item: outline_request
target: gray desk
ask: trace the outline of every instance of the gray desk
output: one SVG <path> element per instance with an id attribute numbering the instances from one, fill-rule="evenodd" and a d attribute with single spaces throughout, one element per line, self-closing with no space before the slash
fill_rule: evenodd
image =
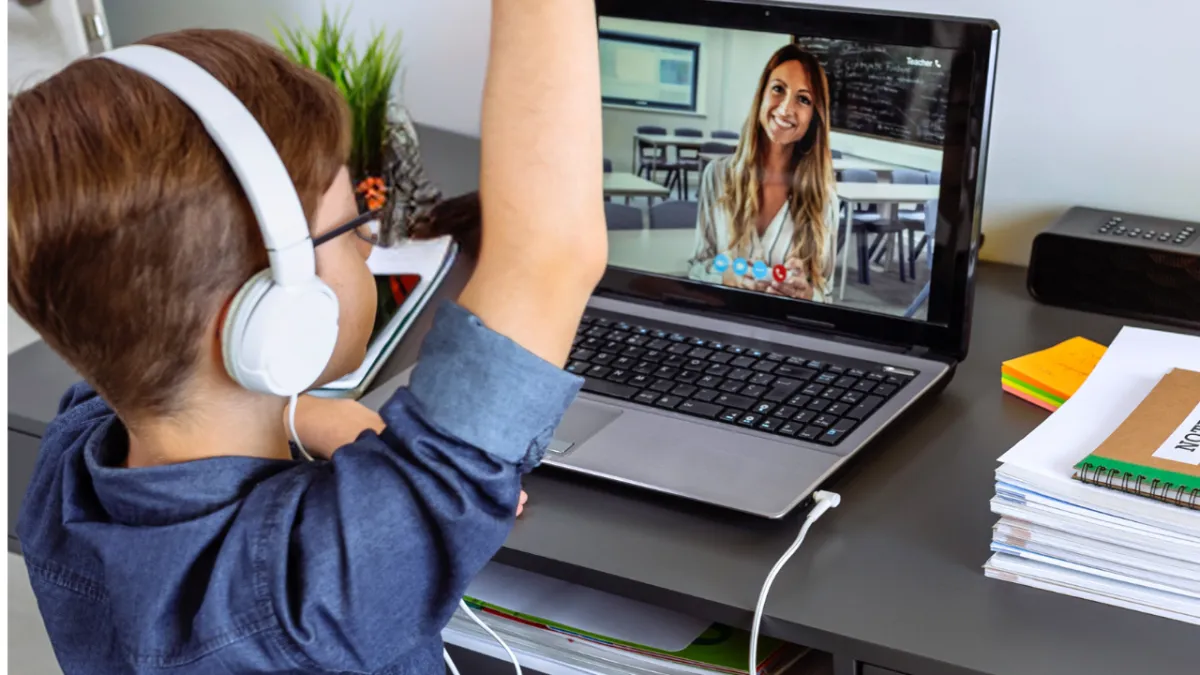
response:
<path id="1" fill-rule="evenodd" d="M 767 606 L 764 633 L 834 653 L 840 674 L 883 672 L 866 663 L 913 675 L 990 674 L 994 675 L 1194 673 L 1199 627 L 986 579 L 982 571 L 995 518 L 988 510 L 996 458 L 1043 419 L 1046 414 L 999 391 L 999 362 L 1080 333 L 1106 343 L 1118 333 L 1120 320 L 1035 305 L 1024 291 L 1022 269 L 981 264 L 972 350 L 947 390 L 877 441 L 835 484 L 844 502 L 815 527 L 803 549 L 777 579 Z M 734 625 L 748 626 L 763 577 L 797 532 L 798 519 L 766 523 L 542 470 L 526 480 L 531 504 L 497 559 L 506 563 Z M 41 432 L 72 375 L 40 342 L 10 356 L 10 534 Z M 425 133 L 434 176 L 456 189 L 469 188 L 477 170 L 477 144 L 453 135 Z M 382 377 L 399 370 L 414 357 L 416 338 L 427 328 L 427 316 Z M 461 269 L 446 286 L 446 293 L 459 286 L 467 273 Z"/>

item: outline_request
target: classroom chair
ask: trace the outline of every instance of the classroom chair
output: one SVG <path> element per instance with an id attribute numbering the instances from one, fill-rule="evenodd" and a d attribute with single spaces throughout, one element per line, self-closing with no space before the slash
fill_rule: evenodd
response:
<path id="1" fill-rule="evenodd" d="M 892 183 L 897 184 L 914 184 L 921 185 L 928 184 L 928 172 L 910 169 L 899 168 L 892 170 Z"/>
<path id="2" fill-rule="evenodd" d="M 918 219 L 905 218 L 910 230 L 910 269 L 914 271 L 915 277 L 915 265 L 925 247 L 926 241 L 930 239 L 929 235 L 925 234 L 926 217 L 923 215 Z M 940 185 L 941 179 L 941 172 L 933 171 L 935 172 L 925 172 L 924 177 L 928 185 Z M 923 232 L 922 236 L 921 243 L 915 246 L 911 245 L 911 235 L 918 231 Z M 932 248 L 930 245 L 929 252 L 930 258 L 932 255 Z M 921 209 L 928 209 L 928 203 L 921 208 Z M 936 199 L 933 203 L 936 205 Z M 928 212 L 924 210 L 923 214 Z"/>
<path id="3" fill-rule="evenodd" d="M 663 229 L 691 229 L 696 226 L 698 211 L 698 203 L 691 201 L 671 201 L 658 204 L 649 209 L 649 226 L 650 230 Z"/>
<path id="4" fill-rule="evenodd" d="M 856 211 L 848 216 L 849 232 L 853 233 L 857 245 L 859 276 L 860 283 L 870 285 L 870 263 L 883 244 L 893 241 L 900 253 L 900 266 L 899 273 L 902 283 L 908 280 L 908 262 L 904 255 L 903 236 L 907 229 L 906 224 L 899 220 L 883 220 L 873 204 L 867 211 Z M 843 171 L 842 182 L 849 183 L 878 183 L 878 175 L 875 171 L 864 169 L 847 169 Z"/>
<path id="5" fill-rule="evenodd" d="M 636 207 L 608 202 L 604 204 L 607 227 L 608 230 L 643 230 L 643 212 Z"/>
<path id="6" fill-rule="evenodd" d="M 695 148 L 685 148 L 676 146 L 675 172 L 673 178 L 668 181 L 668 188 L 672 188 L 672 183 L 678 190 L 679 200 L 687 200 L 690 193 L 690 184 L 689 177 L 691 171 L 699 171 L 702 167 L 699 155 L 699 150 Z M 695 138 L 703 138 L 703 132 L 698 129 L 685 127 L 674 129 L 676 137 Z"/>
<path id="7" fill-rule="evenodd" d="M 700 149 L 700 154 L 732 154 L 736 151 L 736 147 L 737 146 L 725 143 L 709 141 L 704 143 Z"/>
<path id="8" fill-rule="evenodd" d="M 843 158 L 843 153 L 840 151 L 835 149 L 831 149 L 831 159 L 839 159 Z"/>
<path id="9" fill-rule="evenodd" d="M 740 134 L 734 131 L 722 130 L 716 130 L 711 133 L 711 137 L 715 139 L 729 139 L 736 140 L 740 138 Z"/>
<path id="10" fill-rule="evenodd" d="M 928 172 L 909 169 L 894 169 L 892 173 L 892 184 L 901 184 L 924 185 L 928 184 Z M 916 224 L 917 228 L 923 227 L 924 217 L 922 210 L 923 205 L 919 205 L 914 209 L 899 209 L 898 218 L 904 221 L 909 221 Z"/>
<path id="11" fill-rule="evenodd" d="M 638 139 L 637 144 L 637 168 L 635 173 L 640 176 L 644 174 L 646 179 L 656 182 L 655 174 L 660 171 L 665 171 L 669 180 L 675 168 L 669 161 L 666 145 L 656 144 Z M 664 126 L 643 125 L 636 128 L 637 135 L 652 136 L 667 136 L 667 130 Z"/>
<path id="12" fill-rule="evenodd" d="M 879 183 L 878 173 L 869 169 L 855 168 L 842 170 L 840 182 L 849 183 Z M 876 205 L 865 205 L 860 203 L 853 216 L 856 222 L 871 222 L 879 219 Z"/>
<path id="13" fill-rule="evenodd" d="M 690 176 L 691 172 L 701 173 L 709 160 L 701 155 L 728 155 L 736 151 L 736 146 L 724 143 L 709 141 L 702 144 L 698 151 L 692 156 L 685 156 L 676 164 L 677 170 L 674 181 L 668 187 L 674 185 L 679 188 L 679 200 L 687 200 L 690 196 Z"/>
<path id="14" fill-rule="evenodd" d="M 913 253 L 913 264 L 923 249 L 926 253 L 926 262 L 932 274 L 934 239 L 935 241 L 938 209 L 938 200 L 928 200 L 924 205 L 923 237 L 919 245 L 913 247 L 912 242 L 913 232 L 909 230 L 910 244 L 910 249 Z M 931 287 L 931 280 L 927 280 L 916 297 L 904 313 L 905 318 L 913 318 L 917 312 L 928 300 Z"/>
<path id="15" fill-rule="evenodd" d="M 603 160 L 603 167 L 604 173 L 613 173 L 613 164 L 611 159 L 605 158 Z"/>
<path id="16" fill-rule="evenodd" d="M 638 138 L 637 145 L 637 175 L 642 175 L 648 180 L 660 183 L 655 174 L 666 172 L 666 177 L 661 184 L 670 187 L 674 178 L 679 171 L 677 163 L 672 162 L 667 153 L 667 145 L 651 143 Z M 636 128 L 639 136 L 667 136 L 666 127 L 662 126 L 644 125 Z"/>

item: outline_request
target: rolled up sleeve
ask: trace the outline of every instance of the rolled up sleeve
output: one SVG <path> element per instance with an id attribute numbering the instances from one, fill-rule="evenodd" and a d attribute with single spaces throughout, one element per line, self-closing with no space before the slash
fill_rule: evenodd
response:
<path id="1" fill-rule="evenodd" d="M 485 326 L 480 319 L 457 304 L 447 302 L 440 307 L 433 326 L 426 338 L 409 386 L 412 397 L 420 404 L 425 420 L 450 435 L 499 459 L 531 469 L 540 461 L 550 440 L 566 409 L 578 393 L 583 380 L 553 365 Z M 386 422 L 389 406 L 402 405 L 394 399 L 381 412 Z"/>

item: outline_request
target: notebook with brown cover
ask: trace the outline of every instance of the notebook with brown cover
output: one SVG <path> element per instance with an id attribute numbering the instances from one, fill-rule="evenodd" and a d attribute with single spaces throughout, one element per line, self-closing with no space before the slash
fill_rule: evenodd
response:
<path id="1" fill-rule="evenodd" d="M 1099 447 L 1075 466 L 1074 478 L 1084 482 L 1139 495 L 1188 508 L 1200 510 L 1200 372 L 1175 369 L 1165 375 L 1141 403 Z"/>

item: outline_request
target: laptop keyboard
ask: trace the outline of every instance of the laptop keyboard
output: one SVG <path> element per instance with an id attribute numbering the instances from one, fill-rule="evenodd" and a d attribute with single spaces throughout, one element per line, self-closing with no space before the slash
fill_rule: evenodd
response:
<path id="1" fill-rule="evenodd" d="M 762 432 L 833 446 L 869 418 L 887 400 L 904 388 L 916 373 L 879 364 L 782 346 L 767 348 L 740 345 L 717 337 L 703 338 L 617 316 L 588 313 L 580 323 L 566 370 L 585 378 L 583 391 L 712 420 Z"/>

